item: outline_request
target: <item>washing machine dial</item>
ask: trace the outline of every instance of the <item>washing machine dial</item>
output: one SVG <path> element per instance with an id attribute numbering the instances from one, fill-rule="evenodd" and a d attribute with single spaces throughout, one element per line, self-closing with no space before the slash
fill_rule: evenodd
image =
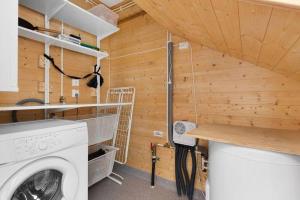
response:
<path id="1" fill-rule="evenodd" d="M 47 140 L 43 140 L 39 142 L 38 146 L 39 150 L 44 151 L 48 149 L 48 147 Z"/>

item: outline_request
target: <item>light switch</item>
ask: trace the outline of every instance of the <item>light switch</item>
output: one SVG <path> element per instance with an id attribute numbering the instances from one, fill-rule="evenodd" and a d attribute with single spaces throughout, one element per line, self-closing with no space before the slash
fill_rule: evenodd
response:
<path id="1" fill-rule="evenodd" d="M 189 44 L 186 40 L 185 42 L 181 42 L 179 43 L 179 47 L 177 48 L 182 49 L 188 49 L 189 48 Z"/>
<path id="2" fill-rule="evenodd" d="M 153 135 L 156 137 L 163 137 L 163 132 L 161 131 L 156 131 L 158 130 L 154 131 L 153 130 Z"/>

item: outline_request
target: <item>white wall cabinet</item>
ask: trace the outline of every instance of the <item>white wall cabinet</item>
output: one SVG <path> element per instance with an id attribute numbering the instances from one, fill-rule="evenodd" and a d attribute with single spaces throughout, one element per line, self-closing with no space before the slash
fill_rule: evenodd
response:
<path id="1" fill-rule="evenodd" d="M 0 91 L 18 92 L 18 0 L 9 0 L 4 2 L 2 6 L 0 6 L 0 25 L 1 29 L 0 34 Z"/>

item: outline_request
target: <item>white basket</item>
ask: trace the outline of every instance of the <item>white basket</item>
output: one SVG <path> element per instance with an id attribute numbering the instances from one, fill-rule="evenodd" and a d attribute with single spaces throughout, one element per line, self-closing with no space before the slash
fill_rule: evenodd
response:
<path id="1" fill-rule="evenodd" d="M 104 142 L 113 139 L 115 133 L 117 128 L 118 122 L 118 114 L 104 114 L 94 118 L 82 119 L 81 121 L 87 122 L 88 130 L 88 137 L 89 145 L 92 145 Z"/>
<path id="2" fill-rule="evenodd" d="M 88 11 L 95 15 L 112 24 L 116 26 L 117 26 L 119 17 L 119 15 L 114 12 L 110 9 L 105 6 L 106 5 L 100 4 L 99 4 Z"/>
<path id="3" fill-rule="evenodd" d="M 94 149 L 90 150 L 89 154 L 90 153 L 97 151 L 100 147 L 101 148 L 106 151 L 106 154 L 105 154 L 94 159 L 89 161 L 88 164 L 88 183 L 89 187 L 94 184 L 103 179 L 111 174 L 113 169 L 116 152 L 118 149 L 114 147 L 102 145 L 99 146 Z"/>

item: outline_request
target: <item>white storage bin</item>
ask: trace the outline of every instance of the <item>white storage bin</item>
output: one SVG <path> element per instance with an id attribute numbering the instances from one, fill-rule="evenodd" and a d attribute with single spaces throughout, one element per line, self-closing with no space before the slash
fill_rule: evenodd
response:
<path id="1" fill-rule="evenodd" d="M 112 24 L 116 26 L 117 26 L 119 17 L 120 16 L 108 8 L 104 5 L 102 4 L 98 4 L 100 5 L 96 6 L 88 11 L 95 15 Z"/>
<path id="2" fill-rule="evenodd" d="M 81 121 L 87 122 L 88 130 L 88 137 L 89 145 L 92 145 L 104 142 L 113 139 L 115 133 L 117 128 L 118 122 L 118 114 L 101 114 L 103 115 L 99 115 L 95 118 L 82 119 Z"/>
<path id="3" fill-rule="evenodd" d="M 90 186 L 107 177 L 111 174 L 113 169 L 115 158 L 116 152 L 118 149 L 114 147 L 110 146 L 100 145 L 97 147 L 92 147 L 92 149 L 89 149 L 89 153 L 92 153 L 96 151 L 101 148 L 107 153 L 94 159 L 89 161 L 88 164 L 88 185 Z"/>

